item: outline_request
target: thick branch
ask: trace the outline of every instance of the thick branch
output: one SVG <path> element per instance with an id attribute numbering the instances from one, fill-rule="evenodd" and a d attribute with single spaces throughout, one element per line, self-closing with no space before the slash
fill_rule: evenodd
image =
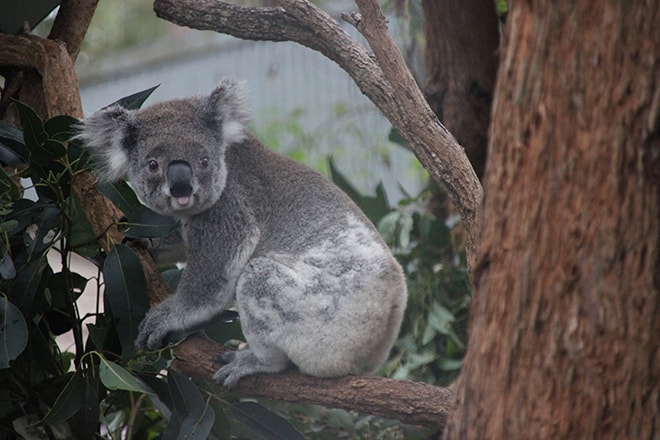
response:
<path id="1" fill-rule="evenodd" d="M 483 190 L 462 148 L 442 125 L 429 107 L 407 68 L 399 51 L 388 35 L 383 15 L 375 0 L 361 0 L 357 2 L 362 12 L 362 16 L 354 15 L 352 20 L 366 37 L 375 53 L 376 59 L 362 46 L 356 42 L 325 12 L 307 1 L 299 0 L 279 0 L 281 8 L 247 8 L 220 2 L 209 3 L 203 0 L 155 0 L 154 8 L 158 16 L 180 25 L 197 29 L 212 30 L 251 40 L 293 41 L 320 52 L 334 61 L 350 75 L 362 92 L 374 102 L 410 146 L 432 177 L 446 187 L 463 218 L 468 236 L 467 250 L 470 267 L 474 257 L 480 226 L 480 210 Z"/>
<path id="2" fill-rule="evenodd" d="M 77 77 L 70 57 L 65 46 L 62 42 L 31 36 L 16 36 L 4 34 L 0 34 L 0 67 L 13 67 L 36 71 L 40 78 L 40 87 L 36 86 L 30 95 L 33 99 L 25 100 L 26 103 L 32 106 L 45 117 L 49 118 L 58 114 L 66 114 L 76 116 L 82 116 L 82 107 L 79 94 Z"/>
<path id="3" fill-rule="evenodd" d="M 442 430 L 445 425 L 446 415 L 453 402 L 452 390 L 409 381 L 396 380 L 372 376 L 350 376 L 338 378 L 324 379 L 303 375 L 295 371 L 288 371 L 275 375 L 256 375 L 242 379 L 236 390 L 243 395 L 276 399 L 291 402 L 298 402 L 322 405 L 377 415 L 382 417 L 398 419 L 406 423 L 432 427 Z M 210 381 L 219 366 L 214 359 L 226 349 L 210 341 L 197 336 L 193 336 L 177 347 L 174 368 Z"/>
<path id="4" fill-rule="evenodd" d="M 97 6 L 98 0 L 63 0 L 48 37 L 49 39 L 62 41 L 66 46 L 71 59 L 75 62 L 90 23 Z"/>

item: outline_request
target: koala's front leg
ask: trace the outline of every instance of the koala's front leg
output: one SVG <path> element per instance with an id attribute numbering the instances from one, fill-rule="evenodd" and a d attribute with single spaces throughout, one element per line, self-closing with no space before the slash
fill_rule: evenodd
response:
<path id="1" fill-rule="evenodd" d="M 246 238 L 218 249 L 216 243 L 192 243 L 187 258 L 187 264 L 175 294 L 149 310 L 146 316 L 140 325 L 136 346 L 140 350 L 155 350 L 174 340 L 179 339 L 202 328 L 209 323 L 231 304 L 234 298 L 236 282 L 256 246 L 259 234 L 252 234 Z"/>

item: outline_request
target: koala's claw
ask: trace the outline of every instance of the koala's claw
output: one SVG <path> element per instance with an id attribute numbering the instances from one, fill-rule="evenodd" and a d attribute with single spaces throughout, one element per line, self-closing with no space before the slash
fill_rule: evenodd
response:
<path id="1" fill-rule="evenodd" d="M 217 370 L 213 377 L 215 382 L 221 384 L 228 390 L 235 388 L 242 376 L 232 364 L 228 364 Z"/>

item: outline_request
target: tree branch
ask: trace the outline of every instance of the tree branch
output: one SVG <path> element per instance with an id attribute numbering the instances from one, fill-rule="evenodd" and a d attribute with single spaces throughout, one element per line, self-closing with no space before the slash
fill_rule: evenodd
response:
<path id="1" fill-rule="evenodd" d="M 52 27 L 48 38 L 52 40 L 61 40 L 66 46 L 71 59 L 75 62 L 83 41 L 99 0 L 63 0 Z"/>
<path id="2" fill-rule="evenodd" d="M 282 373 L 270 375 L 265 374 L 246 377 L 239 382 L 236 391 L 243 395 L 268 398 L 291 402 L 297 402 L 321 405 L 366 413 L 400 420 L 406 423 L 432 427 L 440 430 L 444 429 L 447 412 L 453 403 L 453 392 L 449 389 L 403 380 L 396 380 L 373 376 L 349 376 L 325 379 L 308 376 L 292 370 Z M 172 367 L 178 370 L 210 381 L 216 370 L 221 366 L 216 360 L 217 356 L 228 349 L 199 336 L 191 336 L 177 347 Z"/>
<path id="3" fill-rule="evenodd" d="M 280 8 L 247 8 L 218 1 L 192 0 L 155 0 L 154 8 L 158 16 L 179 25 L 204 30 L 211 30 L 249 40 L 293 41 L 322 53 L 335 62 L 351 76 L 359 88 L 379 108 L 409 145 L 433 179 L 444 185 L 462 216 L 468 236 L 467 243 L 468 265 L 473 266 L 480 228 L 480 213 L 483 191 L 479 181 L 463 149 L 442 125 L 429 107 L 406 66 L 398 49 L 389 36 L 382 12 L 375 0 L 357 0 L 362 15 L 347 16 L 365 36 L 375 53 L 375 57 L 362 46 L 356 42 L 324 11 L 305 0 L 279 0 Z"/>

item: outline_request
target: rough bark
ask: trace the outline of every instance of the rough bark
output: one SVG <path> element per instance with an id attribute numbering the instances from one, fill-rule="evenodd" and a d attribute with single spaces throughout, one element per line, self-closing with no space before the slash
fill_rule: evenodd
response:
<path id="1" fill-rule="evenodd" d="M 588 2 L 553 2 L 540 0 L 511 3 L 496 90 L 486 180 L 483 240 L 475 273 L 476 293 L 472 306 L 469 348 L 460 382 L 458 407 L 450 418 L 446 439 L 658 439 L 660 429 L 660 149 L 660 1 L 637 3 L 614 1 Z"/>
<path id="2" fill-rule="evenodd" d="M 338 378 L 324 379 L 303 375 L 295 371 L 289 371 L 275 375 L 259 375 L 243 378 L 235 390 L 242 395 L 275 399 L 290 402 L 308 403 L 378 415 L 382 417 L 398 419 L 408 423 L 436 428 L 440 431 L 444 428 L 447 412 L 453 401 L 453 393 L 449 389 L 403 380 L 396 380 L 372 376 L 347 376 Z M 208 380 L 221 365 L 216 360 L 217 356 L 228 349 L 198 336 L 192 336 L 177 348 L 173 368 Z"/>
<path id="3" fill-rule="evenodd" d="M 59 10 L 48 37 L 49 39 L 62 41 L 66 46 L 71 59 L 75 62 L 88 28 L 97 6 L 99 0 L 62 0 Z"/>
<path id="4" fill-rule="evenodd" d="M 31 49 L 20 51 L 21 60 L 5 59 L 4 55 L 9 54 L 16 55 L 15 49 L 18 37 L 1 35 L 9 40 L 4 42 L 14 47 L 3 47 L 0 63 L 2 67 L 12 66 L 14 69 L 7 74 L 0 107 L 0 117 L 17 125 L 18 118 L 9 105 L 9 97 L 15 98 L 31 106 L 40 114 L 49 117 L 54 116 L 53 109 L 46 106 L 56 106 L 65 114 L 81 114 L 81 106 L 79 97 L 77 76 L 73 70 L 73 64 L 78 54 L 88 27 L 99 0 L 63 0 L 52 28 L 48 39 L 42 39 L 27 35 L 32 41 L 21 41 L 18 46 L 29 44 Z"/>
<path id="5" fill-rule="evenodd" d="M 4 34 L 0 34 L 0 66 L 19 69 L 29 74 L 29 76 L 20 75 L 21 84 L 16 86 L 18 99 L 32 106 L 41 115 L 48 118 L 59 114 L 82 115 L 82 108 L 80 100 L 78 82 L 72 62 L 65 45 L 61 42 L 30 36 L 16 36 Z M 3 103 L 8 103 L 10 96 L 5 92 L 2 97 Z M 25 81 L 30 81 L 30 85 L 26 86 Z M 12 81 L 11 77 L 8 82 Z"/>
<path id="6" fill-rule="evenodd" d="M 425 32 L 426 46 L 425 51 L 426 75 L 423 89 L 430 106 L 442 123 L 456 138 L 459 144 L 463 146 L 477 175 L 481 179 L 484 173 L 492 99 L 498 63 L 499 30 L 494 1 L 488 0 L 422 0 L 425 22 Z"/>
<path id="7" fill-rule="evenodd" d="M 356 0 L 361 13 L 346 14 L 344 18 L 357 27 L 370 44 L 373 54 L 357 43 L 327 13 L 305 0 L 280 0 L 280 8 L 254 8 L 242 7 L 218 1 L 211 3 L 201 0 L 174 1 L 170 0 L 155 0 L 154 7 L 157 15 L 176 24 L 202 30 L 212 30 L 245 39 L 281 41 L 294 41 L 322 53 L 343 68 L 354 80 L 361 91 L 375 103 L 404 138 L 434 179 L 444 185 L 462 217 L 467 231 L 468 265 L 474 259 L 479 229 L 482 187 L 463 150 L 450 133 L 444 128 L 426 102 L 404 62 L 400 52 L 387 33 L 386 22 L 376 0 Z"/>

